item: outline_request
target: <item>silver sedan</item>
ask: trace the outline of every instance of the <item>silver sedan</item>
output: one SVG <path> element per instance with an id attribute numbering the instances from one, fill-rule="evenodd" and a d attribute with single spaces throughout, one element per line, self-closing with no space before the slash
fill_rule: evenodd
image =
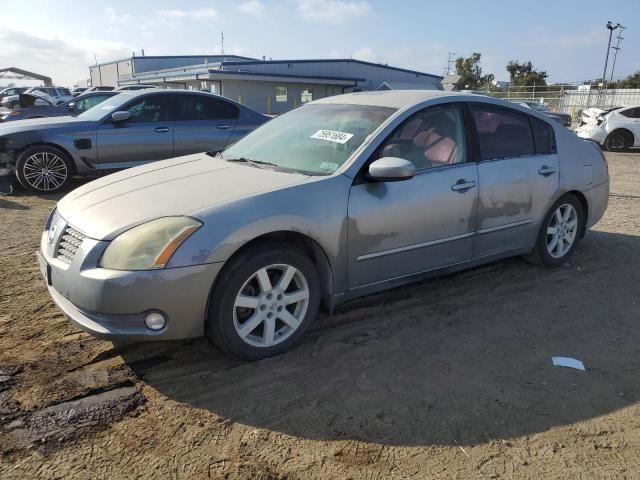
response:
<path id="1" fill-rule="evenodd" d="M 516 255 L 525 255 L 535 263 L 554 268 L 567 260 L 589 228 L 601 218 L 608 203 L 609 181 L 607 164 L 596 144 L 583 140 L 538 112 L 488 97 L 425 91 L 391 91 L 337 96 L 312 102 L 271 120 L 220 154 L 197 154 L 158 162 L 117 173 L 84 185 L 62 199 L 46 223 L 38 258 L 52 298 L 65 314 L 81 328 L 97 336 L 133 340 L 179 339 L 207 335 L 226 352 L 252 360 L 284 352 L 299 341 L 322 305 L 329 310 L 350 299 L 406 283 Z"/>

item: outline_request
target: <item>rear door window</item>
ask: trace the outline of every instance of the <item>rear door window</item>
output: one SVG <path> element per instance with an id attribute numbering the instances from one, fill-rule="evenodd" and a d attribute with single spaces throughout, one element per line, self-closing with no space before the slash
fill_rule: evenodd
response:
<path id="1" fill-rule="evenodd" d="M 554 136 L 553 128 L 545 122 L 534 117 L 530 117 L 534 140 L 535 152 L 538 155 L 546 155 L 556 153 L 555 137 Z"/>
<path id="2" fill-rule="evenodd" d="M 177 96 L 176 113 L 176 120 L 181 121 L 198 121 L 228 119 L 236 119 L 239 114 L 238 108 L 230 103 L 226 101 L 206 95 L 185 94 Z"/>
<path id="3" fill-rule="evenodd" d="M 480 150 L 480 160 L 487 160 L 527 156 L 535 155 L 535 148 L 533 134 L 528 115 L 523 114 L 508 109 L 492 107 L 488 105 L 472 104 L 471 110 L 477 133 Z"/>

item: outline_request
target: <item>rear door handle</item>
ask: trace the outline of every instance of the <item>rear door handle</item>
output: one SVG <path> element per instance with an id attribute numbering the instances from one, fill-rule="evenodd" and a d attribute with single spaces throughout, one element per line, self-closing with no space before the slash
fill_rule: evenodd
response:
<path id="1" fill-rule="evenodd" d="M 216 128 L 223 130 L 229 129 L 230 127 L 230 125 L 224 124 L 220 124 L 219 126 L 218 124 Z"/>
<path id="2" fill-rule="evenodd" d="M 542 166 L 538 171 L 539 174 L 543 176 L 548 176 L 553 174 L 556 173 L 556 169 L 552 167 L 544 166 Z"/>
<path id="3" fill-rule="evenodd" d="M 452 184 L 451 188 L 453 191 L 464 192 L 476 186 L 476 182 L 474 181 L 467 181 L 463 179 L 461 179 L 453 185 Z"/>
<path id="4" fill-rule="evenodd" d="M 169 132 L 169 128 L 167 127 L 158 127 L 153 131 L 160 133 L 165 133 Z"/>

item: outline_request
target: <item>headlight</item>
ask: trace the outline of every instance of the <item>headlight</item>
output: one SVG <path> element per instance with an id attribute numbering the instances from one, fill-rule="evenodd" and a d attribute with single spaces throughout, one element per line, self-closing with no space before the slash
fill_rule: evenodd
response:
<path id="1" fill-rule="evenodd" d="M 112 241 L 103 254 L 100 263 L 100 267 L 118 270 L 147 270 L 164 268 L 174 253 L 181 244 L 203 224 L 191 217 L 163 217 L 135 227 L 121 234 Z"/>

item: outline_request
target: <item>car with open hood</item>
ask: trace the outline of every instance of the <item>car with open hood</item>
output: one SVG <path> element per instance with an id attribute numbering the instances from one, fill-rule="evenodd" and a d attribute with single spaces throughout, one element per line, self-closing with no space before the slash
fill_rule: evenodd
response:
<path id="1" fill-rule="evenodd" d="M 308 103 L 269 121 L 222 152 L 182 156 L 110 175 L 74 190 L 60 201 L 44 227 L 38 259 L 52 299 L 73 322 L 95 336 L 121 340 L 182 339 L 206 335 L 225 351 L 251 361 L 286 351 L 299 341 L 323 304 L 329 311 L 344 301 L 413 281 L 521 254 L 546 267 L 561 266 L 573 253 L 581 238 L 602 216 L 608 203 L 609 181 L 607 166 L 601 150 L 539 112 L 489 97 L 433 91 L 378 91 L 330 97 Z"/>
<path id="2" fill-rule="evenodd" d="M 23 93 L 19 95 L 19 105 L 10 110 L 0 112 L 0 123 L 20 120 L 49 117 L 70 116 L 77 116 L 113 96 L 117 94 L 116 92 L 93 92 L 85 93 L 59 105 L 54 104 L 52 100 L 46 94 L 36 91 L 29 93 Z"/>

